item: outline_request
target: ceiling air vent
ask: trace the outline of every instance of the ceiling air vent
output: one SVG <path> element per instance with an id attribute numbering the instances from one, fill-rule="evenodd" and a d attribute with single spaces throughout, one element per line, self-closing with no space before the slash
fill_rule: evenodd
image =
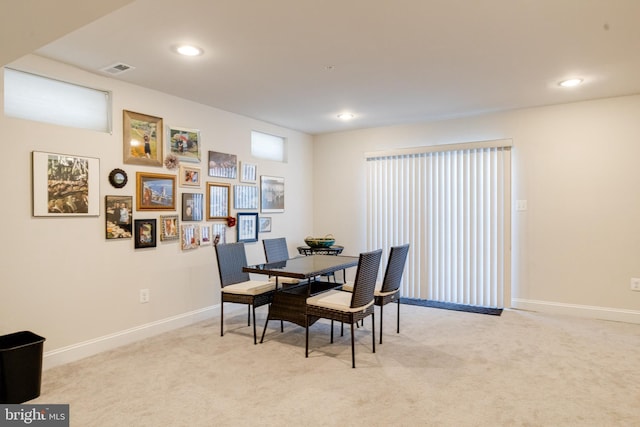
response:
<path id="1" fill-rule="evenodd" d="M 130 70 L 135 69 L 135 67 L 122 63 L 116 63 L 109 66 L 102 68 L 101 71 L 105 72 L 112 75 L 118 75 Z"/>

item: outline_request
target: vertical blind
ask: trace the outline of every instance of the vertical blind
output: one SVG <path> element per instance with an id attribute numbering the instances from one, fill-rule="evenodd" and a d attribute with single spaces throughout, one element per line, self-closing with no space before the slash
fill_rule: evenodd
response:
<path id="1" fill-rule="evenodd" d="M 502 308 L 510 285 L 510 140 L 501 140 L 470 144 L 429 147 L 418 150 L 390 152 L 367 153 L 367 244 L 369 249 L 382 248 L 388 252 L 390 246 L 406 243 L 411 245 L 402 287 L 402 295 L 406 297 L 477 306 Z"/>

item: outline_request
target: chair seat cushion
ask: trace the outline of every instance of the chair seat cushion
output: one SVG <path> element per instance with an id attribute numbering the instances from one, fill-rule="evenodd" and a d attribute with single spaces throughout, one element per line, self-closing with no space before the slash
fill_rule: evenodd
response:
<path id="1" fill-rule="evenodd" d="M 352 293 L 338 290 L 329 290 L 331 291 L 324 292 L 307 299 L 307 304 L 328 309 L 345 312 L 356 312 L 363 311 L 373 304 L 373 300 L 364 306 L 353 308 L 350 307 L 352 297 Z"/>
<path id="2" fill-rule="evenodd" d="M 280 277 L 278 278 L 277 279 L 277 283 L 280 284 L 296 284 L 300 283 L 300 280 L 298 279 L 286 277 Z M 276 276 L 269 277 L 269 281 L 275 283 L 276 281 Z"/>
<path id="3" fill-rule="evenodd" d="M 242 282 L 226 286 L 222 288 L 222 292 L 225 293 L 247 295 L 258 295 L 267 292 L 275 290 L 275 282 L 265 281 L 260 281 L 250 280 L 248 281 Z"/>

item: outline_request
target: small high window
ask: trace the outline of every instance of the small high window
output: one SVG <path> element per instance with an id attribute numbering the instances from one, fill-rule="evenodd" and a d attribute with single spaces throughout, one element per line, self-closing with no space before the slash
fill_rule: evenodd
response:
<path id="1" fill-rule="evenodd" d="M 285 153 L 285 138 L 283 137 L 277 136 L 256 131 L 252 131 L 251 136 L 251 151 L 253 156 L 256 157 L 271 160 L 282 162 L 286 162 Z"/>
<path id="2" fill-rule="evenodd" d="M 4 111 L 7 116 L 67 126 L 104 132 L 111 132 L 111 99 L 110 92 L 98 90 L 7 68 L 4 68 Z"/>

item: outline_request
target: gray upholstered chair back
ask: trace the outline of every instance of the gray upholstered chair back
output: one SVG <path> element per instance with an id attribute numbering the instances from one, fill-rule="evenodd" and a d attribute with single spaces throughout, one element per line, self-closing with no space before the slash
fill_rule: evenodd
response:
<path id="1" fill-rule="evenodd" d="M 265 255 L 266 262 L 269 263 L 284 261 L 289 259 L 289 255 L 285 238 L 275 238 L 271 239 L 264 239 L 263 244 Z"/>
<path id="2" fill-rule="evenodd" d="M 377 250 L 360 254 L 351 301 L 351 308 L 361 307 L 373 301 L 375 286 L 378 274 L 382 253 L 382 249 Z"/>
<path id="3" fill-rule="evenodd" d="M 242 269 L 247 266 L 247 262 L 245 250 L 243 242 L 238 242 L 236 243 L 216 244 L 216 253 L 219 273 L 220 275 L 221 287 L 250 280 L 249 273 L 243 272 Z"/>
<path id="4" fill-rule="evenodd" d="M 405 245 L 391 247 L 391 248 L 381 290 L 383 292 L 391 292 L 397 290 L 400 286 L 409 248 L 409 244 L 403 244 Z"/>

